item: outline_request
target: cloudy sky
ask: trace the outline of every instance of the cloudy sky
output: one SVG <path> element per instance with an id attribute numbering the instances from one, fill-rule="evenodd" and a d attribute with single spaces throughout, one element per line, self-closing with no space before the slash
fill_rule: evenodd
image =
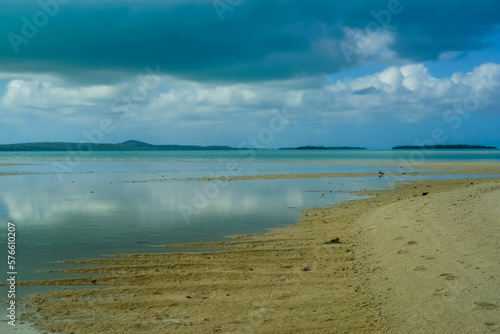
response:
<path id="1" fill-rule="evenodd" d="M 72 141 L 119 142 L 132 139 L 158 144 L 239 145 L 252 136 L 262 139 L 265 147 L 309 145 L 357 145 L 372 148 L 387 148 L 399 144 L 436 143 L 460 143 L 500 145 L 500 4 L 498 0 L 455 1 L 417 0 L 279 0 L 107 0 L 41 0 L 37 1 L 3 0 L 0 9 L 0 143 L 48 141 Z M 286 114 L 283 123 L 276 122 L 277 113 Z"/>

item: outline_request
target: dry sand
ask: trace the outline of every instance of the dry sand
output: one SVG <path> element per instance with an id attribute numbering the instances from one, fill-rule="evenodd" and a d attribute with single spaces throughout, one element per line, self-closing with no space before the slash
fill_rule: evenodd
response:
<path id="1" fill-rule="evenodd" d="M 395 189 L 373 192 L 371 198 L 352 201 L 326 208 L 306 210 L 298 224 L 273 230 L 268 234 L 236 236 L 229 242 L 189 245 L 175 245 L 171 247 L 208 247 L 206 252 L 188 253 L 126 255 L 110 259 L 81 261 L 98 267 L 66 270 L 70 272 L 90 273 L 90 278 L 32 283 L 28 284 L 96 285 L 93 289 L 45 293 L 28 298 L 26 302 L 31 314 L 23 316 L 38 328 L 51 332 L 74 333 L 432 333 L 500 333 L 500 179 L 482 179 L 414 182 L 401 185 Z"/>
<path id="2" fill-rule="evenodd" d="M 382 305 L 383 314 L 389 319 L 394 333 L 500 333 L 500 179 L 492 180 L 470 180 L 429 183 L 424 191 L 429 195 L 405 199 L 383 206 L 367 213 L 357 221 L 362 237 L 360 251 L 373 268 L 377 268 L 372 276 L 373 284 L 368 285 L 374 300 Z"/>

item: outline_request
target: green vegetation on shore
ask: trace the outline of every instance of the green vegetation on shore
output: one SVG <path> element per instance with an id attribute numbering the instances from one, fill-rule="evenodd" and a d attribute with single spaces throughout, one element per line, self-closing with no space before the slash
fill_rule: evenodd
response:
<path id="1" fill-rule="evenodd" d="M 215 150 L 237 150 L 240 149 L 228 146 L 208 146 L 186 145 L 155 145 L 133 140 L 129 140 L 122 143 L 113 144 L 105 143 L 88 143 L 48 142 L 25 143 L 9 144 L 0 144 L 0 151 L 81 151 L 174 151 Z M 457 145 L 429 145 L 421 146 L 405 145 L 392 147 L 393 150 L 406 150 L 410 149 L 414 150 L 453 149 L 497 149 L 497 147 L 481 145 L 470 145 L 461 144 Z M 340 146 L 335 147 L 317 146 L 302 146 L 298 147 L 290 147 L 280 148 L 280 150 L 365 150 L 368 148 L 362 147 Z"/>
<path id="2" fill-rule="evenodd" d="M 490 146 L 478 145 L 474 145 L 459 144 L 455 145 L 436 145 L 414 146 L 410 145 L 396 146 L 391 149 L 429 149 L 427 150 L 436 149 L 461 149 L 459 150 L 466 149 L 497 149 L 496 147 Z"/>
<path id="3" fill-rule="evenodd" d="M 335 147 L 315 146 L 300 146 L 302 147 L 290 148 L 280 148 L 280 150 L 364 150 L 367 148 L 361 147 L 355 147 L 343 146 Z"/>
<path id="4" fill-rule="evenodd" d="M 155 151 L 170 150 L 174 151 L 187 150 L 235 150 L 237 149 L 227 146 L 207 146 L 185 145 L 154 145 L 134 140 L 130 140 L 125 142 L 116 144 L 81 143 L 49 142 L 12 144 L 0 145 L 0 151 L 124 151 L 128 150 L 141 151 Z"/>

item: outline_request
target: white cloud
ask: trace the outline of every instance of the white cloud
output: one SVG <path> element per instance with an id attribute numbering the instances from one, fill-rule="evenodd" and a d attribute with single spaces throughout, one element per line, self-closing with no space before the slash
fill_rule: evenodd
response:
<path id="1" fill-rule="evenodd" d="M 432 87 L 436 84 L 438 80 L 432 77 L 429 73 L 427 68 L 425 68 L 423 64 L 410 64 L 412 65 L 401 66 L 400 70 L 404 78 L 402 82 L 402 86 L 413 92 L 421 89 L 425 87 Z"/>
<path id="2" fill-rule="evenodd" d="M 401 86 L 404 77 L 400 69 L 396 67 L 391 67 L 375 75 L 381 84 L 381 89 L 388 93 L 395 93 Z"/>
<path id="3" fill-rule="evenodd" d="M 78 106 L 93 106 L 105 100 L 110 100 L 118 91 L 116 87 L 102 85 L 73 88 L 69 88 L 58 86 L 46 81 L 17 79 L 10 81 L 7 85 L 5 94 L 2 99 L 2 106 L 10 108 L 34 108 L 51 109 L 59 107 Z"/>
<path id="4" fill-rule="evenodd" d="M 352 80 L 348 79 L 334 83 L 327 89 L 332 95 L 330 106 L 339 111 L 350 111 L 354 119 L 370 119 L 370 115 L 375 115 L 381 113 L 391 114 L 405 121 L 417 121 L 428 115 L 438 115 L 442 114 L 456 103 L 463 104 L 472 99 L 476 102 L 473 112 L 497 112 L 499 110 L 490 108 L 500 101 L 500 65 L 488 63 L 478 67 L 466 74 L 456 73 L 450 78 L 437 79 L 432 76 L 423 64 L 412 64 L 399 67 L 391 67 L 379 73 L 362 77 Z M 324 100 L 326 98 L 319 96 L 325 92 L 317 91 L 310 91 L 308 102 L 318 99 Z"/>
<path id="5" fill-rule="evenodd" d="M 434 78 L 423 64 L 411 64 L 399 67 L 393 66 L 380 72 L 351 79 L 340 80 L 334 83 L 321 83 L 310 78 L 299 80 L 260 84 L 209 85 L 163 76 L 160 86 L 148 94 L 123 121 L 124 128 L 130 129 L 139 125 L 143 128 L 164 126 L 176 130 L 197 128 L 216 129 L 210 125 L 227 126 L 221 130 L 237 132 L 238 128 L 256 126 L 270 115 L 272 109 L 281 109 L 285 104 L 298 115 L 295 122 L 306 122 L 316 121 L 324 124 L 344 122 L 357 123 L 367 123 L 375 119 L 380 120 L 382 115 L 395 117 L 404 122 L 416 122 L 428 116 L 439 116 L 456 104 L 475 102 L 472 112 L 498 113 L 497 105 L 500 101 L 500 64 L 487 63 L 475 68 L 469 73 L 455 73 L 449 78 Z M 112 112 L 110 106 L 115 99 L 132 90 L 140 81 L 137 77 L 126 83 L 111 85 L 68 87 L 49 81 L 12 79 L 6 86 L 5 94 L 1 99 L 3 116 L 8 110 L 10 117 L 3 117 L 2 123 L 23 115 L 47 113 L 82 119 L 91 109 L 99 118 L 111 114 L 114 118 L 121 116 Z"/>
<path id="6" fill-rule="evenodd" d="M 249 106 L 258 104 L 259 100 L 259 92 L 255 89 L 249 86 L 240 84 L 236 85 L 220 86 L 211 87 L 205 86 L 192 82 L 183 81 L 167 78 L 168 84 L 171 88 L 165 92 L 159 93 L 157 97 L 152 100 L 151 108 L 174 108 L 179 111 L 186 110 L 191 110 L 198 107 L 210 106 L 222 108 L 230 108 L 240 106 Z"/>
<path id="7" fill-rule="evenodd" d="M 355 58 L 366 59 L 370 59 L 374 58 L 384 60 L 393 60 L 397 58 L 395 52 L 391 50 L 390 45 L 394 42 L 395 36 L 394 32 L 387 28 L 380 28 L 379 30 L 366 32 L 366 29 L 344 27 L 343 30 L 345 36 L 344 40 L 339 43 L 340 47 L 348 63 L 349 63 Z"/>

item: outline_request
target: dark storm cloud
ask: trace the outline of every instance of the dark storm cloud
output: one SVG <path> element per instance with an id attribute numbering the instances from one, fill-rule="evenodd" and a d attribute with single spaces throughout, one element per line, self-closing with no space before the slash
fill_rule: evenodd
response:
<path id="1" fill-rule="evenodd" d="M 483 40 L 488 35 L 499 31 L 500 19 L 500 2 L 493 0 L 479 0 L 477 1 L 413 1 L 406 11 L 403 11 L 397 19 L 397 36 L 393 48 L 401 57 L 418 61 L 423 60 L 436 60 L 442 51 L 465 51 L 485 49 L 490 45 Z"/>
<path id="2" fill-rule="evenodd" d="M 242 1 L 237 0 L 199 1 L 194 0 L 176 1 L 95 1 L 41 0 L 37 3 L 33 1 L 7 1 L 0 12 L 0 72 L 52 72 L 72 78 L 77 81 L 114 80 L 131 73 L 143 73 L 146 66 L 160 65 L 161 72 L 198 81 L 211 80 L 231 81 L 274 80 L 294 78 L 334 72 L 356 64 L 356 56 L 353 62 L 347 62 L 339 46 L 345 37 L 343 27 L 357 28 L 363 31 L 370 23 L 377 22 L 371 12 L 379 13 L 379 23 L 385 27 L 383 14 L 391 4 L 401 10 L 385 25 L 396 35 L 390 47 L 399 56 L 410 60 L 437 59 L 442 51 L 466 51 L 486 48 L 485 37 L 492 33 L 500 21 L 500 3 L 494 0 L 464 1 L 417 1 L 403 0 L 398 4 L 396 0 L 356 1 L 272 1 L 264 0 Z M 44 7 L 52 10 L 45 23 L 40 3 L 53 5 Z M 36 33 L 25 27 L 26 23 L 38 20 L 39 26 Z M 225 4 L 218 12 L 213 4 Z"/>
<path id="3" fill-rule="evenodd" d="M 367 95 L 379 92 L 379 89 L 377 89 L 373 87 L 370 87 L 366 88 L 353 91 L 352 94 L 355 95 Z"/>

